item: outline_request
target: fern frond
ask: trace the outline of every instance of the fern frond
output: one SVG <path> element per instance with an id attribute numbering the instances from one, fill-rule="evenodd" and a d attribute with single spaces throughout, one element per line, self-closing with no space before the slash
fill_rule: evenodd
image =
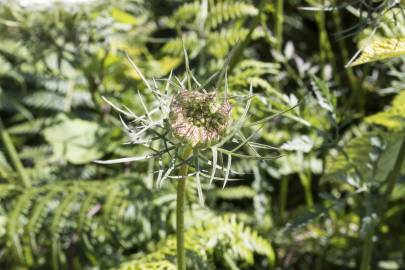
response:
<path id="1" fill-rule="evenodd" d="M 144 269 L 153 270 L 177 270 L 177 265 L 172 262 L 168 260 L 155 260 L 157 261 L 150 262 L 146 262 L 139 264 L 137 264 L 129 263 L 120 267 L 120 270 L 146 270 Z"/>
<path id="2" fill-rule="evenodd" d="M 52 218 L 49 229 L 51 234 L 51 249 L 52 263 L 53 269 L 59 269 L 59 262 L 67 262 L 61 251 L 61 235 L 60 235 L 62 228 L 66 226 L 66 218 L 71 212 L 71 206 L 79 192 L 82 192 L 78 189 L 74 189 L 67 193 L 64 197 L 59 203 L 59 205 L 55 211 Z"/>
<path id="3" fill-rule="evenodd" d="M 210 1 L 211 3 L 209 10 L 209 15 L 206 23 L 209 28 L 215 28 L 219 25 L 224 23 L 228 21 L 238 19 L 247 16 L 254 16 L 258 14 L 258 9 L 252 5 L 239 1 L 232 2 L 230 1 L 218 1 L 214 5 L 214 1 Z"/>
<path id="4" fill-rule="evenodd" d="M 12 167 L 11 167 L 6 158 L 3 152 L 0 152 L 0 177 L 7 179 L 12 175 L 13 171 Z"/>
<path id="5" fill-rule="evenodd" d="M 220 25 L 230 21 L 240 19 L 249 16 L 254 16 L 258 14 L 258 9 L 254 6 L 248 3 L 241 1 L 225 1 L 221 0 L 219 1 L 209 1 L 208 8 L 208 13 L 205 25 L 208 29 L 212 29 L 216 28 Z M 195 1 L 195 2 L 183 4 L 175 11 L 173 15 L 170 19 L 170 24 L 173 26 L 184 25 L 195 22 L 201 10 L 201 1 Z"/>
<path id="6" fill-rule="evenodd" d="M 241 1 L 220 1 L 209 1 L 206 17 L 202 24 L 197 20 L 203 6 L 201 1 L 185 4 L 178 8 L 174 14 L 169 20 L 172 27 L 178 29 L 180 25 L 186 27 L 188 31 L 183 36 L 184 44 L 187 49 L 191 51 L 189 59 L 193 59 L 203 47 L 212 55 L 217 59 L 224 58 L 230 50 L 230 48 L 239 41 L 244 39 L 248 35 L 249 30 L 243 26 L 243 18 L 250 16 L 256 16 L 259 10 L 254 6 L 248 3 Z M 162 52 L 177 55 L 181 55 L 183 51 L 183 44 L 180 38 L 169 40 L 162 48 Z M 253 31 L 253 39 L 263 36 L 263 34 L 258 28 Z M 226 24 L 230 27 L 223 27 L 219 30 L 217 26 Z"/>
<path id="7" fill-rule="evenodd" d="M 235 45 L 239 40 L 243 40 L 247 35 L 249 31 L 248 29 L 234 27 L 229 29 L 223 28 L 220 31 L 210 32 L 207 39 L 207 47 L 209 53 L 217 58 L 224 58 L 228 53 L 233 45 Z"/>
<path id="8" fill-rule="evenodd" d="M 67 263 L 66 248 L 73 246 L 81 247 L 86 255 L 91 254 L 101 256 L 95 247 L 101 243 L 113 251 L 117 260 L 122 254 L 123 250 L 145 243 L 153 237 L 154 232 L 148 232 L 146 228 L 150 227 L 152 222 L 156 226 L 156 217 L 160 223 L 162 211 L 155 212 L 153 204 L 148 203 L 154 194 L 147 190 L 141 183 L 135 184 L 125 178 L 102 181 L 60 181 L 36 187 L 25 189 L 9 184 L 0 184 L 0 208 L 5 210 L 7 222 L 7 258 L 12 264 L 29 267 L 42 265 L 45 261 L 46 265 L 55 269 L 62 268 Z M 164 208 L 169 206 L 163 205 L 162 209 L 164 214 Z M 138 229 L 143 233 L 134 233 Z M 115 262 L 110 260 L 110 264 Z"/>
<path id="9" fill-rule="evenodd" d="M 255 87 L 263 89 L 266 93 L 280 97 L 281 95 L 271 84 L 268 79 L 269 77 L 277 74 L 280 72 L 279 65 L 269 62 L 265 62 L 254 60 L 242 60 L 235 68 L 233 74 L 229 78 L 229 85 L 234 88 L 240 88 L 244 89 L 251 84 Z"/>
<path id="10" fill-rule="evenodd" d="M 192 58 L 196 56 L 201 49 L 202 48 L 201 43 L 196 33 L 194 32 L 188 32 L 181 37 L 183 38 L 176 38 L 169 41 L 164 45 L 161 49 L 163 53 L 178 56 L 182 56 L 183 52 L 183 43 L 184 41 L 184 46 L 189 52 L 189 57 Z"/>
<path id="11" fill-rule="evenodd" d="M 38 252 L 38 247 L 36 239 L 36 236 L 40 231 L 43 225 L 44 220 L 51 210 L 46 207 L 50 207 L 48 206 L 53 200 L 57 195 L 63 191 L 63 187 L 55 187 L 44 195 L 44 196 L 39 199 L 31 211 L 31 214 L 25 229 L 26 234 L 27 234 L 30 241 L 31 248 L 34 252 Z"/>
<path id="12" fill-rule="evenodd" d="M 77 221 L 77 231 L 80 237 L 80 239 L 85 247 L 85 249 L 91 252 L 94 252 L 94 247 L 91 242 L 88 236 L 89 234 L 89 230 L 91 230 L 91 222 L 89 219 L 89 214 L 96 204 L 95 203 L 97 200 L 97 194 L 93 192 L 93 193 L 88 194 L 85 199 L 82 203 L 78 216 Z"/>
<path id="13" fill-rule="evenodd" d="M 192 3 L 186 3 L 180 6 L 174 13 L 171 19 L 173 25 L 178 24 L 186 23 L 190 21 L 195 19 L 200 11 L 200 2 L 196 1 Z"/>
<path id="14" fill-rule="evenodd" d="M 24 228 L 20 228 L 21 224 L 24 224 L 24 216 L 26 216 L 32 204 L 34 199 L 43 191 L 39 188 L 37 189 L 31 189 L 19 196 L 13 208 L 8 217 L 7 227 L 8 243 L 11 251 L 16 257 L 20 262 L 25 263 L 25 259 L 22 252 L 21 237 Z"/>
<path id="15" fill-rule="evenodd" d="M 189 263 L 195 269 L 213 269 L 212 263 L 215 259 L 224 261 L 224 254 L 226 254 L 233 260 L 238 261 L 242 261 L 250 265 L 254 264 L 254 254 L 262 255 L 266 257 L 269 265 L 273 266 L 275 258 L 274 251 L 269 241 L 259 236 L 257 232 L 237 221 L 236 216 L 232 215 L 212 218 L 209 222 L 202 222 L 201 224 L 188 229 L 185 234 L 185 243 L 186 251 L 192 259 Z M 158 250 L 145 256 L 146 255 L 139 254 L 137 259 L 123 264 L 118 270 L 137 269 L 147 269 L 146 266 L 153 262 L 174 262 L 176 251 L 176 241 L 175 237 L 170 237 L 164 241 Z"/>

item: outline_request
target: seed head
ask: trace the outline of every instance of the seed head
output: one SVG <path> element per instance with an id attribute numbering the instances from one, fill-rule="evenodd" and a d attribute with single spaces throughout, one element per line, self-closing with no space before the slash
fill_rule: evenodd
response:
<path id="1" fill-rule="evenodd" d="M 186 90 L 181 92 L 174 96 L 170 105 L 169 124 L 172 134 L 177 138 L 183 142 L 197 148 L 205 148 L 220 140 L 225 133 L 230 123 L 231 106 L 227 100 L 225 100 L 221 103 L 217 100 L 215 92 L 203 93 L 196 91 L 190 91 Z"/>
<path id="2" fill-rule="evenodd" d="M 267 121 L 282 113 L 278 113 L 249 124 L 245 127 L 256 127 L 254 132 L 246 138 L 241 131 L 246 123 L 253 94 L 253 85 L 250 83 L 249 94 L 241 99 L 246 101 L 243 112 L 234 124 L 231 120 L 231 112 L 232 108 L 226 97 L 228 92 L 228 88 L 226 71 L 221 73 L 225 80 L 225 99 L 220 99 L 216 96 L 216 92 L 207 92 L 193 76 L 187 67 L 188 71 L 184 80 L 188 80 L 189 89 L 185 88 L 183 82 L 176 77 L 178 84 L 172 81 L 172 72 L 168 78 L 163 92 L 154 79 L 153 87 L 129 57 L 128 59 L 137 73 L 157 100 L 159 105 L 150 110 L 139 95 L 145 114 L 140 117 L 125 107 L 116 106 L 105 98 L 105 101 L 122 114 L 132 120 L 128 126 L 122 118 L 121 120 L 125 130 L 130 136 L 132 144 L 146 146 L 150 151 L 145 155 L 121 158 L 110 160 L 98 160 L 97 163 L 104 164 L 125 163 L 134 161 L 157 160 L 157 186 L 161 186 L 168 179 L 177 179 L 185 177 L 185 175 L 173 175 L 180 166 L 186 165 L 195 170 L 186 176 L 195 176 L 200 203 L 203 199 L 200 177 L 209 179 L 209 183 L 215 180 L 223 182 L 223 188 L 229 180 L 238 180 L 230 178 L 231 174 L 244 174 L 231 169 L 233 157 L 260 160 L 272 160 L 280 156 L 265 156 L 259 153 L 260 149 L 274 150 L 278 152 L 278 148 L 258 143 L 254 143 L 252 139 Z M 184 148 L 184 144 L 193 147 L 192 157 L 185 159 L 179 158 Z M 255 153 L 251 155 L 236 152 L 244 146 L 248 146 Z M 197 87 L 203 91 L 192 90 L 191 79 L 195 80 Z M 154 143 L 156 141 L 165 146 L 157 149 Z M 171 161 L 165 167 L 164 160 L 168 159 Z M 283 112 L 291 111 L 296 105 Z M 227 155 L 225 165 L 223 155 Z M 175 85 L 175 92 L 170 88 Z M 211 158 L 206 156 L 211 152 Z M 217 174 L 222 171 L 222 177 Z M 232 147 L 229 151 L 226 147 Z"/>

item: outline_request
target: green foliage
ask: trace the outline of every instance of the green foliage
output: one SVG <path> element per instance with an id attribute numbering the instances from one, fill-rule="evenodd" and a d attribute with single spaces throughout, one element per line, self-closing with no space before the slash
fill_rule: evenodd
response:
<path id="1" fill-rule="evenodd" d="M 228 154 L 214 151 L 203 156 L 201 174 L 210 175 L 209 168 L 216 164 L 216 179 L 210 184 L 202 176 L 198 186 L 205 195 L 205 208 L 199 207 L 195 176 L 189 176 L 186 194 L 186 241 L 189 269 L 269 269 L 358 269 L 369 256 L 370 269 L 404 269 L 404 227 L 405 165 L 398 164 L 404 137 L 405 69 L 402 45 L 405 32 L 404 1 L 254 1 L 217 0 L 175 1 L 110 0 L 56 4 L 52 1 L 35 2 L 4 0 L 0 4 L 0 119 L 3 124 L 0 141 L 0 269 L 175 269 L 175 177 L 166 177 L 164 188 L 159 189 L 154 181 L 170 165 L 174 152 L 160 159 L 106 166 L 93 163 L 93 159 L 111 159 L 127 156 L 143 156 L 165 146 L 163 142 L 133 147 L 133 133 L 120 122 L 120 115 L 128 126 L 127 108 L 138 116 L 145 114 L 144 108 L 156 108 L 162 105 L 153 91 L 145 90 L 144 82 L 127 61 L 126 53 L 139 67 L 153 88 L 165 89 L 167 81 L 160 79 L 170 77 L 172 86 L 179 88 L 187 85 L 184 50 L 188 52 L 192 86 L 202 83 L 201 90 L 224 92 L 224 82 L 216 84 L 226 61 L 230 62 L 226 73 L 233 118 L 245 115 L 246 125 L 224 147 L 237 148 L 241 155 L 260 157 L 282 154 L 280 158 L 261 161 L 232 157 L 232 170 L 227 170 Z M 355 68 L 343 67 L 359 47 L 364 51 L 352 64 Z M 122 112 L 117 112 L 110 104 L 121 104 Z M 245 97 L 251 84 L 253 96 Z M 225 175 L 228 179 L 227 187 L 222 188 Z M 248 102 L 251 107 L 245 112 L 243 108 Z M 153 122 L 161 115 L 153 114 Z"/>
<path id="2" fill-rule="evenodd" d="M 162 208 L 157 213 L 158 204 L 151 204 L 155 195 L 141 184 L 132 182 L 127 178 L 116 178 L 111 180 L 97 181 L 61 181 L 60 183 L 44 185 L 28 189 L 24 189 L 12 184 L 1 184 L 1 205 L 8 215 L 2 216 L 7 220 L 6 233 L 2 239 L 3 244 L 8 246 L 7 253 L 2 255 L 2 259 L 16 265 L 32 267 L 43 265 L 57 269 L 62 265 L 70 264 L 69 250 L 76 249 L 85 251 L 82 255 L 84 260 L 91 261 L 102 256 L 114 256 L 118 261 L 125 248 L 132 247 L 151 240 L 155 232 L 150 231 L 151 226 L 157 226 L 153 219 L 160 220 L 160 215 L 166 215 Z M 105 261 L 106 265 L 116 263 L 113 261 Z M 102 250 L 97 249 L 100 244 L 106 248 Z M 138 234 L 133 234 L 132 230 L 137 230 Z"/>
<path id="3" fill-rule="evenodd" d="M 214 57 L 218 59 L 224 58 L 230 50 L 238 41 L 242 40 L 247 36 L 249 29 L 244 24 L 244 20 L 250 17 L 258 15 L 258 9 L 253 5 L 249 3 L 241 1 L 228 1 L 224 0 L 216 1 L 207 1 L 196 1 L 193 3 L 187 3 L 180 6 L 169 19 L 170 25 L 178 31 L 183 27 L 187 29 L 180 38 L 173 39 L 166 43 L 162 48 L 163 53 L 168 53 L 182 57 L 183 48 L 182 38 L 187 49 L 191 51 L 190 56 L 194 59 L 201 51 L 205 51 Z M 257 38 L 263 35 L 259 31 L 255 31 L 253 37 Z"/>
<path id="4" fill-rule="evenodd" d="M 263 255 L 267 260 L 267 267 L 275 265 L 275 254 L 271 245 L 263 238 L 259 236 L 256 232 L 236 221 L 236 216 L 225 216 L 223 217 L 216 217 L 188 229 L 185 235 L 185 241 L 186 251 L 191 259 L 189 263 L 189 267 L 195 269 L 205 269 L 215 267 L 215 261 L 220 260 L 225 260 L 227 267 L 232 267 L 238 261 L 243 261 L 248 265 L 254 265 L 254 254 Z M 138 259 L 124 264 L 119 268 L 120 270 L 143 269 L 170 269 L 175 266 L 174 262 L 170 263 L 176 255 L 176 239 L 173 237 L 167 239 L 159 245 L 158 250 L 148 254 L 147 256 L 140 254 Z M 238 264 L 240 268 L 243 264 Z"/>
<path id="5" fill-rule="evenodd" d="M 55 158 L 63 158 L 74 164 L 84 164 L 100 158 L 103 154 L 103 152 L 100 148 L 101 139 L 106 132 L 106 130 L 102 130 L 98 125 L 93 122 L 78 119 L 72 120 L 67 119 L 62 115 L 54 120 L 57 124 L 49 126 L 43 131 L 45 139 L 49 142 L 52 148 Z"/>
<path id="6" fill-rule="evenodd" d="M 391 171 L 394 165 L 403 133 L 397 133 L 378 132 L 374 133 L 366 133 L 359 137 L 352 139 L 344 146 L 337 156 L 330 155 L 330 160 L 326 161 L 329 165 L 326 170 L 325 179 L 340 179 L 357 188 L 360 188 L 362 182 L 366 182 L 383 181 Z"/>
<path id="7" fill-rule="evenodd" d="M 366 46 L 362 51 L 361 56 L 349 65 L 351 67 L 362 64 L 375 61 L 382 60 L 389 58 L 397 57 L 405 55 L 405 38 L 393 38 L 389 39 L 377 40 Z"/>
<path id="8" fill-rule="evenodd" d="M 382 112 L 377 113 L 366 118 L 366 122 L 374 124 L 383 126 L 390 130 L 397 131 L 403 130 L 405 126 L 405 91 L 401 91 L 394 99 L 392 104 L 389 108 Z"/>

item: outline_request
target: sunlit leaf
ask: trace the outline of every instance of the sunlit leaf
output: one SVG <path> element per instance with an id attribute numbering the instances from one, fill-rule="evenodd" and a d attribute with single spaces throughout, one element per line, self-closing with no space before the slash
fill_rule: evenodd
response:
<path id="1" fill-rule="evenodd" d="M 377 40 L 366 46 L 362 51 L 360 56 L 354 61 L 348 64 L 347 67 L 351 67 L 367 63 L 405 55 L 405 38 L 403 37 L 401 38 L 390 38 Z"/>
<path id="2" fill-rule="evenodd" d="M 366 122 L 374 124 L 383 126 L 391 130 L 397 131 L 405 129 L 405 91 L 402 91 L 397 95 L 393 101 L 392 106 L 386 110 L 382 112 L 377 113 L 367 117 Z"/>
<path id="3" fill-rule="evenodd" d="M 115 7 L 111 9 L 111 17 L 115 19 L 117 21 L 121 23 L 128 24 L 136 25 L 138 22 L 137 18 L 130 14 L 126 12 Z"/>

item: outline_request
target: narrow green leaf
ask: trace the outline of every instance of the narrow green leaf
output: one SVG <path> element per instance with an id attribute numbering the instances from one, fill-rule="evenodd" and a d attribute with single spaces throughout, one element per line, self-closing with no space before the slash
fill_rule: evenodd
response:
<path id="1" fill-rule="evenodd" d="M 230 169 L 232 161 L 232 156 L 230 155 L 228 155 L 227 168 L 226 172 L 225 173 L 224 181 L 223 186 L 222 188 L 224 189 L 228 180 L 229 176 Z"/>
<path id="2" fill-rule="evenodd" d="M 211 176 L 209 182 L 210 186 L 211 185 L 213 180 L 215 176 L 217 163 L 217 157 L 218 155 L 217 148 L 218 147 L 214 146 L 211 148 L 212 152 L 212 165 Z"/>

